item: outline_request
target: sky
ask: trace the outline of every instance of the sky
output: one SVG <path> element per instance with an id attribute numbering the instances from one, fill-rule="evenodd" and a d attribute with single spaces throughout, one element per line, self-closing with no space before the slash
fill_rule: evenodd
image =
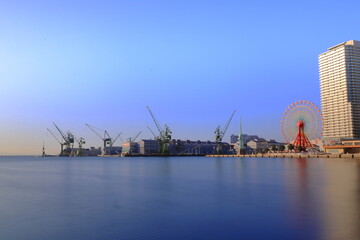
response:
<path id="1" fill-rule="evenodd" d="M 195 0 L 169 1 L 142 0 L 132 1 L 41 1 L 0 1 L 0 154 L 41 154 L 43 140 L 48 154 L 58 154 L 59 145 L 46 129 L 50 128 L 55 132 L 53 121 L 64 131 L 71 130 L 75 135 L 84 137 L 87 142 L 85 147 L 102 145 L 101 141 L 84 123 L 106 130 L 114 136 L 121 131 L 124 140 L 143 131 L 139 138 L 152 138 L 147 126 L 157 130 L 145 106 L 150 107 L 160 123 L 169 125 L 175 139 L 214 140 L 214 129 L 219 125 L 224 126 L 234 109 L 236 113 L 223 140 L 229 141 L 230 134 L 238 134 L 241 117 L 244 133 L 282 141 L 280 130 L 280 118 L 286 107 L 296 100 L 308 100 L 321 107 L 319 88 L 318 55 L 334 45 L 350 40 L 360 40 L 360 14 L 360 0 L 326 1 L 278 1 L 210 1 Z"/>

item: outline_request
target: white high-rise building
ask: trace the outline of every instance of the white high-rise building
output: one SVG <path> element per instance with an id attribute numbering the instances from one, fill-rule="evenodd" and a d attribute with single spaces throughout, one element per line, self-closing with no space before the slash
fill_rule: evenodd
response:
<path id="1" fill-rule="evenodd" d="M 360 41 L 351 40 L 332 47 L 326 52 L 319 55 L 320 82 L 322 111 L 324 123 L 323 130 L 324 139 L 325 143 L 334 140 L 355 139 L 360 138 Z"/>

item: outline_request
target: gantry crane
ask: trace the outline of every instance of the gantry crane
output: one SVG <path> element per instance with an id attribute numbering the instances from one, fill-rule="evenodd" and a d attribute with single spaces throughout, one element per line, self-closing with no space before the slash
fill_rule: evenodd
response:
<path id="1" fill-rule="evenodd" d="M 107 146 L 108 147 L 112 147 L 114 143 L 115 143 L 122 133 L 119 133 L 115 138 L 111 138 L 107 130 L 102 130 L 104 131 L 104 135 L 103 137 L 94 129 L 96 128 L 86 123 L 85 125 L 92 131 L 101 139 L 102 139 L 103 143 L 103 154 L 106 154 L 105 150 Z M 100 128 L 99 130 L 101 130 Z"/>
<path id="2" fill-rule="evenodd" d="M 172 133 L 169 127 L 165 124 L 163 129 L 148 106 L 147 107 L 147 108 L 158 130 L 159 134 L 158 138 L 157 136 L 156 138 L 158 142 L 159 146 L 159 153 L 162 154 L 168 154 L 169 152 L 169 151 L 168 147 L 171 140 L 171 135 Z"/>
<path id="3" fill-rule="evenodd" d="M 67 146 L 66 147 L 64 150 L 63 148 L 60 155 L 63 156 L 70 156 L 71 154 L 74 142 L 74 136 L 68 131 L 66 134 L 53 122 L 54 125 L 62 137 L 64 141 L 63 145 Z"/>
<path id="4" fill-rule="evenodd" d="M 223 146 L 222 141 L 224 136 L 231 121 L 236 111 L 237 110 L 234 110 L 231 116 L 224 127 L 223 130 L 220 129 L 220 125 L 216 128 L 214 132 L 215 134 L 215 145 L 216 143 L 215 149 L 215 153 L 217 154 L 221 154 L 222 152 L 222 148 Z"/>

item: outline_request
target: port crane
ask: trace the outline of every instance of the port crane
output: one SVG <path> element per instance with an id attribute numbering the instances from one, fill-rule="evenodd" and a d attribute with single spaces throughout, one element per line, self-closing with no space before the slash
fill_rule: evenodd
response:
<path id="1" fill-rule="evenodd" d="M 120 133 L 114 138 L 110 137 L 109 132 L 108 134 L 107 130 L 102 130 L 104 131 L 104 135 L 102 137 L 95 129 L 95 128 L 101 130 L 101 129 L 94 127 L 86 123 L 85 125 L 99 137 L 103 142 L 103 154 L 105 154 L 105 151 L 106 147 L 112 147 L 114 143 L 115 143 L 122 133 Z"/>
<path id="2" fill-rule="evenodd" d="M 63 151 L 63 149 L 64 143 L 59 140 L 57 136 L 56 138 L 56 135 L 48 128 L 47 127 L 48 132 L 55 138 L 60 145 L 61 147 L 60 156 Z"/>
<path id="3" fill-rule="evenodd" d="M 67 146 L 66 147 L 64 150 L 63 148 L 60 155 L 63 156 L 70 156 L 70 154 L 71 154 L 74 142 L 74 137 L 69 130 L 66 134 L 53 122 L 54 125 L 62 137 L 64 141 L 63 145 Z"/>
<path id="4" fill-rule="evenodd" d="M 79 147 L 78 152 L 78 154 L 76 155 L 81 156 L 83 155 L 83 150 L 82 145 L 86 143 L 85 139 L 81 137 L 78 139 L 79 138 L 75 138 L 76 142 L 77 142 Z"/>
<path id="5" fill-rule="evenodd" d="M 234 110 L 226 124 L 223 129 L 222 131 L 219 124 L 217 128 L 216 128 L 214 132 L 215 134 L 215 145 L 216 143 L 215 149 L 215 153 L 217 154 L 221 154 L 222 152 L 222 148 L 223 146 L 222 141 L 224 136 L 231 121 L 236 111 L 237 110 Z"/>
<path id="6" fill-rule="evenodd" d="M 78 149 L 77 156 L 82 156 L 83 154 L 83 146 L 82 148 L 83 144 L 87 143 L 86 142 L 85 139 L 81 137 L 79 138 L 75 137 L 75 135 L 73 135 L 69 130 L 69 132 L 74 138 L 74 139 L 78 144 Z"/>
<path id="7" fill-rule="evenodd" d="M 159 146 L 159 153 L 162 154 L 168 154 L 169 152 L 169 151 L 168 147 L 171 140 L 171 135 L 172 133 L 170 129 L 166 123 L 164 126 L 164 130 L 161 126 L 148 106 L 146 106 L 152 118 L 152 119 L 156 126 L 158 130 L 159 134 L 159 136 L 154 139 L 157 139 Z M 154 135 L 155 137 L 155 134 Z"/>

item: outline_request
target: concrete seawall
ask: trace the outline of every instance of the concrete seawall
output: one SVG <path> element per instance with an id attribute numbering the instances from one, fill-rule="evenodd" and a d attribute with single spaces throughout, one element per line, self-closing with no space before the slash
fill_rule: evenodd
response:
<path id="1" fill-rule="evenodd" d="M 360 159 L 360 154 L 309 154 L 291 153 L 271 153 L 273 154 L 269 154 L 239 155 L 206 155 L 206 157 L 245 157 L 264 158 L 333 158 Z"/>

